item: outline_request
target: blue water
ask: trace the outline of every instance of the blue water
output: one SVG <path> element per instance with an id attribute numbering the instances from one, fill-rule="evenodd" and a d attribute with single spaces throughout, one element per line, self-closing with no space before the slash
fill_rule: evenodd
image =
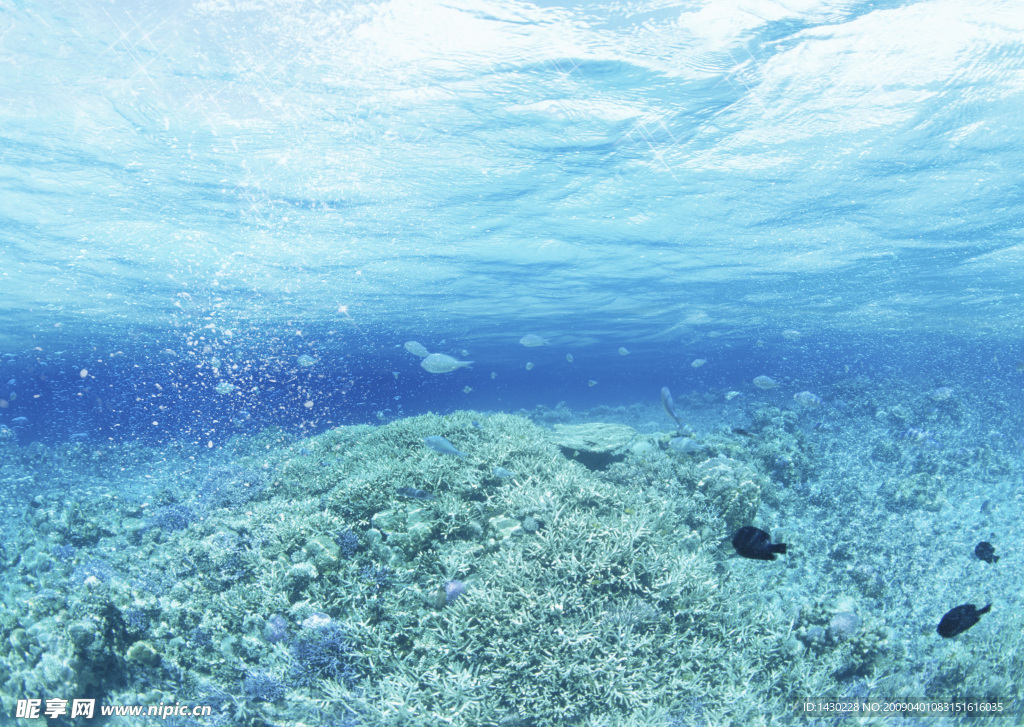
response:
<path id="1" fill-rule="evenodd" d="M 531 412 L 564 404 L 574 411 L 648 404 L 657 418 L 662 385 L 689 402 L 767 401 L 791 409 L 794 392 L 815 391 L 828 405 L 817 423 L 843 429 L 837 414 L 863 405 L 843 382 L 858 381 L 881 412 L 944 386 L 970 407 L 969 446 L 997 437 L 1009 458 L 1020 459 L 1024 256 L 1021 117 L 1024 106 L 1024 14 L 1013 0 L 586 2 L 368 2 L 160 0 L 73 3 L 0 2 L 0 428 L 18 446 L 86 441 L 219 448 L 273 425 L 303 437 L 346 424 L 379 424 L 431 411 Z M 415 340 L 435 352 L 473 361 L 472 368 L 429 374 L 402 344 Z M 751 382 L 770 375 L 781 387 L 766 394 Z M 519 344 L 527 333 L 548 339 L 542 348 Z M 938 448 L 963 445 L 928 431 Z"/>
<path id="2" fill-rule="evenodd" d="M 1019 357 L 1021 252 L 1019 244 L 1021 142 L 1015 132 L 1022 96 L 1021 20 L 1012 3 L 731 3 L 531 5 L 511 3 L 274 4 L 261 11 L 241 3 L 9 4 L 0 15 L 4 102 L 0 111 L 2 378 L 16 398 L 0 417 L 27 416 L 27 436 L 53 436 L 63 430 L 151 432 L 151 405 L 163 406 L 157 425 L 166 437 L 182 433 L 199 417 L 205 434 L 236 408 L 286 423 L 365 420 L 381 409 L 415 411 L 650 398 L 671 378 L 682 388 L 767 373 L 805 379 L 831 375 L 839 362 L 869 373 L 887 360 L 913 355 L 953 374 L 999 376 L 980 362 Z M 412 338 L 449 355 L 468 350 L 476 368 L 433 379 L 395 347 Z M 244 380 L 262 392 L 218 400 L 208 362 L 215 355 Z M 515 344 L 526 333 L 542 334 L 553 346 L 535 354 Z M 704 379 L 683 380 L 690 359 L 709 360 Z M 294 359 L 305 352 L 318 357 L 315 371 L 295 371 Z M 567 352 L 578 360 L 571 374 L 557 365 Z M 788 328 L 803 334 L 795 347 L 779 336 Z M 313 413 L 294 408 L 309 395 L 318 403 Z M 521 369 L 532 355 L 538 366 L 528 378 Z"/>

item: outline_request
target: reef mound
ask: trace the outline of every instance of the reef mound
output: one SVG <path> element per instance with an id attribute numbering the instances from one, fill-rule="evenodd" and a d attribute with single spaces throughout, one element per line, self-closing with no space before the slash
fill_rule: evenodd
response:
<path id="1" fill-rule="evenodd" d="M 568 459 L 574 459 L 593 471 L 604 470 L 613 463 L 624 460 L 628 446 L 636 436 L 636 431 L 627 425 L 595 422 L 575 425 L 555 424 L 551 439 Z"/>

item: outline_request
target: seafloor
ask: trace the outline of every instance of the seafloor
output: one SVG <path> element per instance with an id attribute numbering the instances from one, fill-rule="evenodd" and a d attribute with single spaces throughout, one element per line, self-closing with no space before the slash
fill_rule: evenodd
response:
<path id="1" fill-rule="evenodd" d="M 805 407 L 782 391 L 712 392 L 677 399 L 680 427 L 654 402 L 577 413 L 560 406 L 512 414 L 465 411 L 334 429 L 304 440 L 279 429 L 236 437 L 221 449 L 125 444 L 20 444 L 9 429 L 0 444 L 3 521 L 0 690 L 4 717 L 20 725 L 73 724 L 69 719 L 14 719 L 17 700 L 95 698 L 100 705 L 211 705 L 208 719 L 111 717 L 105 724 L 311 726 L 441 725 L 543 727 L 550 725 L 1009 724 L 1024 721 L 1020 559 L 1022 468 L 1018 413 L 1005 402 L 962 391 L 851 379 L 820 391 L 821 406 Z M 808 702 L 908 701 L 1000 704 L 1000 712 L 975 711 L 967 715 L 805 714 L 796 707 Z M 728 540 L 736 529 L 752 523 L 789 548 L 775 562 L 740 559 Z M 993 607 L 974 627 L 949 640 L 935 633 L 940 616 L 961 602 Z M 445 436 L 465 457 L 435 452 L 422 443 L 428 435 Z M 998 562 L 983 562 L 973 551 L 980 540 L 993 543 Z"/>

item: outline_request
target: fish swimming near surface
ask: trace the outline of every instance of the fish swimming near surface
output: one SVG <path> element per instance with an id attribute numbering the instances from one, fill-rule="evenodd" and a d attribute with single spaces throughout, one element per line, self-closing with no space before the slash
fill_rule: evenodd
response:
<path id="1" fill-rule="evenodd" d="M 732 539 L 732 543 L 738 554 L 745 558 L 770 561 L 776 559 L 776 554 L 785 554 L 787 550 L 787 545 L 783 543 L 772 544 L 769 533 L 753 526 L 746 526 L 739 529 Z"/>
<path id="2" fill-rule="evenodd" d="M 979 559 L 992 564 L 998 561 L 1000 556 L 994 555 L 994 547 L 989 541 L 983 541 L 978 543 L 975 548 L 974 553 Z"/>
<path id="3" fill-rule="evenodd" d="M 980 621 L 980 616 L 991 611 L 991 603 L 981 609 L 977 609 L 973 604 L 964 604 L 953 608 L 944 615 L 938 624 L 937 631 L 942 638 L 952 638 L 962 633 Z"/>
<path id="4" fill-rule="evenodd" d="M 453 455 L 464 458 L 468 455 L 459 451 L 444 437 L 436 435 L 426 437 L 423 441 L 424 445 L 436 453 L 443 454 Z"/>
<path id="5" fill-rule="evenodd" d="M 670 417 L 680 426 L 682 426 L 681 420 L 674 410 L 674 404 L 672 396 L 668 387 L 662 387 L 661 392 L 661 399 L 665 410 Z"/>
<path id="6" fill-rule="evenodd" d="M 430 355 L 425 346 L 416 341 L 406 341 L 403 345 L 407 351 L 421 358 L 423 358 Z"/>
<path id="7" fill-rule="evenodd" d="M 446 373 L 454 371 L 460 368 L 471 366 L 472 361 L 461 361 L 444 354 L 434 353 L 425 356 L 420 363 L 421 367 L 431 373 Z"/>
<path id="8" fill-rule="evenodd" d="M 548 345 L 548 341 L 540 336 L 533 334 L 527 334 L 520 339 L 519 343 L 525 347 L 540 347 Z"/>
<path id="9" fill-rule="evenodd" d="M 401 496 L 421 500 L 436 500 L 437 498 L 432 494 L 426 491 L 411 487 L 404 487 L 397 488 L 396 493 Z"/>

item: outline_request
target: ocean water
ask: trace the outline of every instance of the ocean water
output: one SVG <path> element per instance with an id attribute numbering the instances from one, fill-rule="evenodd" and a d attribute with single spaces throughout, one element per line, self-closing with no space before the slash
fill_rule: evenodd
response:
<path id="1" fill-rule="evenodd" d="M 1021 113 L 1024 102 L 1024 13 L 1009 0 L 602 2 L 319 2 L 312 0 L 0 3 L 0 724 L 324 725 L 450 725 L 520 727 L 563 725 L 1015 724 L 1024 722 L 1024 621 L 1019 578 L 1024 462 L 1024 274 Z M 760 527 L 788 549 L 771 561 L 740 557 L 731 539 L 742 526 Z M 963 603 L 992 609 L 950 639 L 936 633 L 941 617 Z M 424 351 L 472 364 L 431 373 Z M 93 700 L 94 718 L 73 714 L 74 700 Z M 444 436 L 458 455 L 423 443 Z"/>

